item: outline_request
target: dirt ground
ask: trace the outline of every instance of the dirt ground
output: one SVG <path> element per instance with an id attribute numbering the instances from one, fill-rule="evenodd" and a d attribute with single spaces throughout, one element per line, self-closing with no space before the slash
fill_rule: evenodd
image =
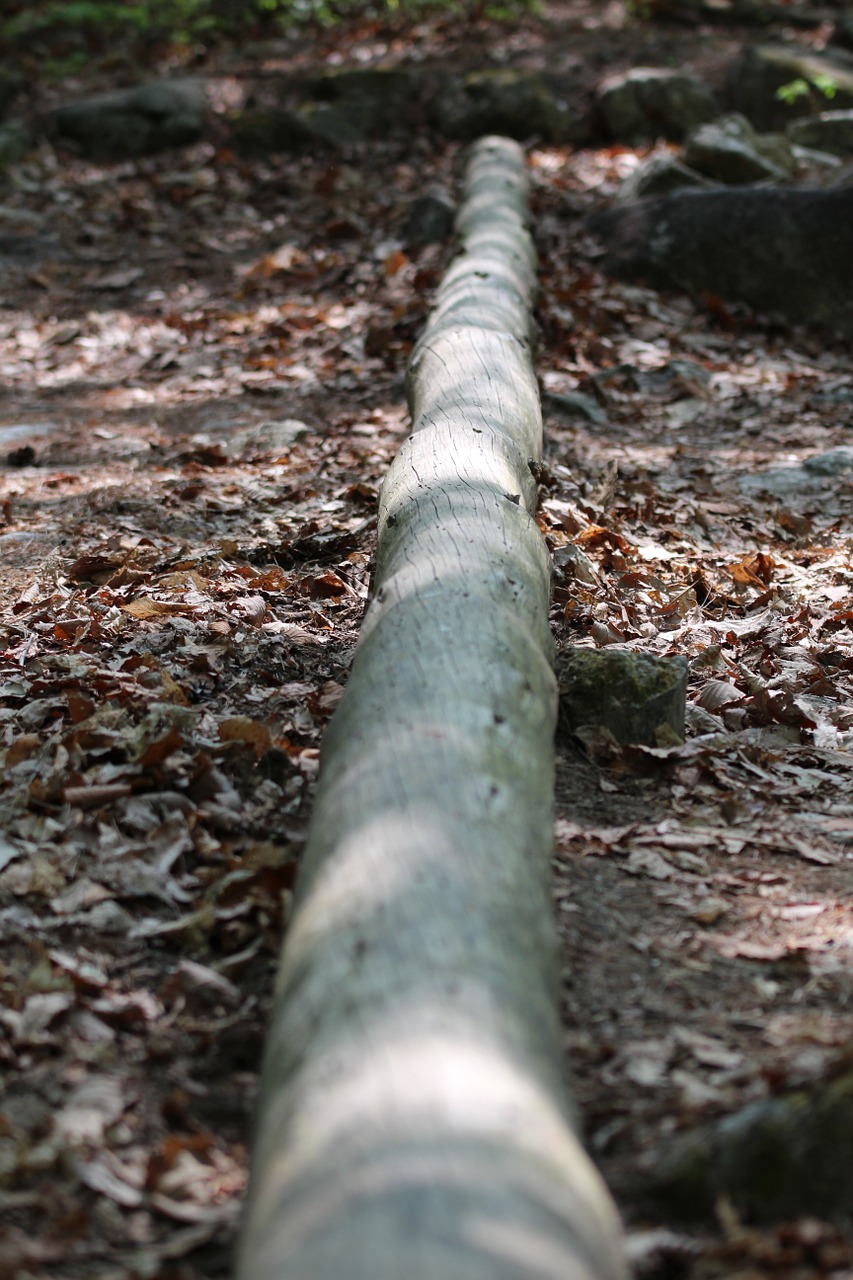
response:
<path id="1" fill-rule="evenodd" d="M 42 145 L 0 190 L 0 229 L 32 237 L 25 257 L 0 259 L 0 548 L 2 613 L 0 843 L 0 1274 L 25 1280 L 210 1280 L 229 1273 L 264 1023 L 317 768 L 322 729 L 342 693 L 368 591 L 378 485 L 406 430 L 404 364 L 448 256 L 444 245 L 404 253 L 400 231 L 411 201 L 429 181 L 457 182 L 461 150 L 426 135 L 337 157 L 245 159 L 209 144 L 154 159 L 101 168 Z M 581 216 L 611 198 L 642 152 L 532 147 L 530 161 L 542 278 L 540 371 L 547 413 L 540 524 L 554 554 L 556 646 L 612 644 L 690 660 L 687 742 L 621 750 L 598 735 L 559 738 L 555 903 L 563 946 L 566 1055 L 590 1148 L 618 1197 L 638 1271 L 646 1277 L 851 1277 L 853 1238 L 809 1210 L 762 1226 L 744 1222 L 724 1196 L 704 1223 L 684 1225 L 639 1195 L 665 1149 L 687 1132 L 752 1102 L 818 1086 L 849 1069 L 853 1018 L 851 473 L 821 474 L 781 497 L 756 489 L 753 477 L 850 443 L 850 348 L 822 335 L 769 328 L 744 312 L 605 281 Z M 250 78 L 306 67 L 433 59 L 460 66 L 508 63 L 560 73 L 578 101 L 606 70 L 645 64 L 691 66 L 713 81 L 753 29 L 648 23 L 613 5 L 576 2 L 512 24 L 429 20 L 345 27 L 254 50 L 222 50 L 200 66 L 234 102 Z M 104 86 L 116 73 L 96 67 L 63 93 Z M 57 86 L 33 86 L 33 107 L 57 96 Z M 814 45 L 822 34 L 791 28 L 788 37 Z"/>

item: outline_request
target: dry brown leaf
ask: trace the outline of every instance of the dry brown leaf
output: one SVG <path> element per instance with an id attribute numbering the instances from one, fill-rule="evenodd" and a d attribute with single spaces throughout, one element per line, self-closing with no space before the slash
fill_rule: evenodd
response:
<path id="1" fill-rule="evenodd" d="M 219 735 L 221 741 L 233 741 L 245 743 L 253 748 L 257 757 L 264 755 L 272 745 L 272 736 L 268 726 L 260 722 L 244 716 L 228 717 L 219 724 Z"/>
<path id="2" fill-rule="evenodd" d="M 12 768 L 17 764 L 30 758 L 41 745 L 41 738 L 36 734 L 22 734 L 15 739 L 7 750 L 5 763 L 7 768 Z"/>
<path id="3" fill-rule="evenodd" d="M 179 614 L 185 611 L 185 606 L 180 604 L 162 602 L 146 597 L 140 597 L 119 606 L 123 611 L 140 620 L 147 620 L 160 617 Z"/>
<path id="4" fill-rule="evenodd" d="M 190 705 L 189 699 L 183 689 L 172 677 L 167 670 L 162 670 L 161 677 L 163 691 L 166 697 L 167 701 L 175 705 L 188 706 Z"/>
<path id="5" fill-rule="evenodd" d="M 716 711 L 723 707 L 742 700 L 745 695 L 731 682 L 719 680 L 709 680 L 703 686 L 694 702 L 707 711 Z"/>

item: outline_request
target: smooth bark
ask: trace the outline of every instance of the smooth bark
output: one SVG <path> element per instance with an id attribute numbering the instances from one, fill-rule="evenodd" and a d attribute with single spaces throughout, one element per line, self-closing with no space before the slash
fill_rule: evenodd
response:
<path id="1" fill-rule="evenodd" d="M 348 687 L 324 741 L 319 792 L 284 955 L 263 1076 L 251 1188 L 239 1267 L 240 1280 L 613 1280 L 624 1274 L 617 1222 L 609 1198 L 576 1137 L 563 1077 L 549 883 L 555 696 L 548 625 L 549 563 L 532 515 L 536 490 L 528 463 L 541 452 L 541 417 L 529 346 L 536 261 L 526 226 L 526 182 L 521 151 L 505 139 L 485 139 L 473 151 L 456 229 L 463 249 L 446 276 L 431 320 L 411 363 L 410 394 L 414 427 L 382 486 L 376 586 Z"/>

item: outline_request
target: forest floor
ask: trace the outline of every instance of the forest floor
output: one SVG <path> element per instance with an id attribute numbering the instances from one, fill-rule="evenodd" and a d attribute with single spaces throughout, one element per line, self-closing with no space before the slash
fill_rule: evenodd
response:
<path id="1" fill-rule="evenodd" d="M 0 603 L 3 626 L 0 683 L 0 1275 L 38 1280 L 200 1280 L 227 1275 L 246 1170 L 250 1115 L 277 957 L 310 805 L 322 732 L 344 686 L 368 592 L 378 485 L 408 429 L 403 387 L 406 359 L 448 255 L 445 246 L 404 252 L 400 230 L 411 201 L 433 179 L 455 185 L 462 151 L 424 136 L 335 158 L 279 156 L 251 162 L 209 145 L 107 168 L 41 146 L 0 189 L 1 228 L 30 231 L 51 247 L 27 261 L 3 259 L 0 322 Z M 759 470 L 793 464 L 850 441 L 851 353 L 825 336 L 767 328 L 746 313 L 606 281 L 579 219 L 611 198 L 641 151 L 532 148 L 534 223 L 542 264 L 540 379 L 549 394 L 593 396 L 593 413 L 548 412 L 540 524 L 556 557 L 556 645 L 609 644 L 690 659 L 689 734 L 685 744 L 620 750 L 603 739 L 560 740 L 555 901 L 563 947 L 566 1053 L 590 1148 L 618 1197 L 639 1271 L 645 1276 L 851 1277 L 853 1239 L 806 1209 L 760 1228 L 743 1222 L 724 1197 L 698 1227 L 640 1205 L 635 1191 L 673 1139 L 749 1103 L 849 1071 L 853 1026 L 853 755 L 850 473 L 822 475 L 778 498 L 750 486 Z M 202 66 L 233 97 L 249 72 L 425 56 L 474 65 L 490 60 L 563 71 L 578 94 L 613 67 L 689 64 L 712 79 L 750 31 L 632 21 L 620 5 L 567 4 L 513 25 L 432 21 L 338 28 L 265 51 L 221 50 Z M 72 89 L 100 87 L 117 73 L 94 66 Z M 33 86 L 34 102 L 57 96 L 57 86 Z"/>

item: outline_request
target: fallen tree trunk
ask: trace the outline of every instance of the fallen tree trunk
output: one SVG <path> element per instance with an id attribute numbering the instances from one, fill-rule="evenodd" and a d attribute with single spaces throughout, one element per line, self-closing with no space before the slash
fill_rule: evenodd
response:
<path id="1" fill-rule="evenodd" d="M 620 278 L 640 279 L 657 288 L 682 290 L 695 296 L 707 293 L 745 303 L 761 314 L 795 324 L 819 324 L 849 336 L 853 329 L 853 190 L 848 187 L 830 190 L 735 187 L 720 190 L 684 191 L 611 208 L 590 218 L 589 227 L 605 244 L 604 269 Z"/>
<path id="2" fill-rule="evenodd" d="M 549 882 L 555 697 L 547 619 L 550 564 L 533 518 L 535 486 L 528 463 L 540 455 L 541 417 L 530 353 L 534 255 L 525 225 L 526 183 L 521 151 L 507 140 L 485 139 L 474 149 L 456 229 L 465 249 L 445 277 L 433 316 L 411 364 L 413 429 L 382 486 L 375 591 L 346 693 L 324 741 L 320 787 L 282 965 L 262 1082 L 252 1180 L 239 1266 L 239 1280 L 606 1280 L 624 1275 L 616 1218 L 605 1190 L 575 1136 L 562 1073 Z"/>

